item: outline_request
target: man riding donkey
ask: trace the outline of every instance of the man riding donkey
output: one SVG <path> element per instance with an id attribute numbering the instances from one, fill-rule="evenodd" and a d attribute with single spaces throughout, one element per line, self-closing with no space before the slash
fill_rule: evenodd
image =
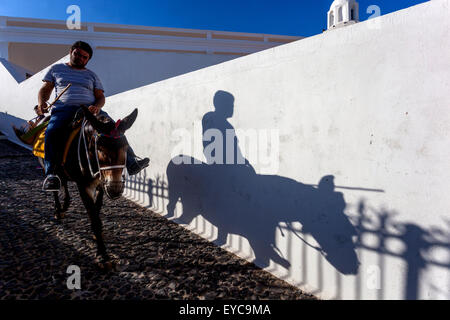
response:
<path id="1" fill-rule="evenodd" d="M 58 101 L 54 103 L 51 113 L 51 117 L 45 132 L 45 156 L 44 160 L 45 178 L 43 185 L 43 191 L 55 191 L 59 190 L 61 186 L 61 182 L 58 176 L 56 175 L 57 167 L 62 161 L 62 153 L 66 128 L 73 119 L 80 106 L 84 105 L 88 106 L 89 111 L 95 115 L 102 115 L 110 119 L 108 114 L 100 109 L 105 105 L 104 89 L 98 76 L 92 71 L 85 67 L 93 55 L 93 51 L 88 43 L 81 41 L 77 41 L 72 46 L 70 50 L 70 61 L 67 63 L 56 64 L 51 67 L 43 78 L 44 83 L 39 91 L 38 98 L 38 107 L 35 109 L 38 115 L 45 113 L 48 106 L 47 103 L 54 87 L 57 95 L 63 91 L 69 83 L 71 85 Z M 131 147 L 128 147 L 126 165 L 129 175 L 135 175 L 149 165 L 149 158 L 140 159 L 134 153 Z"/>

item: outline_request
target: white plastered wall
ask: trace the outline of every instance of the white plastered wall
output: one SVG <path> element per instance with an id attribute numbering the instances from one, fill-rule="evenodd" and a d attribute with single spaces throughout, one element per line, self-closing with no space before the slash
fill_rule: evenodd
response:
<path id="1" fill-rule="evenodd" d="M 127 135 L 137 154 L 151 156 L 151 165 L 145 172 L 127 182 L 126 197 L 186 226 L 191 230 L 256 263 L 277 276 L 323 298 L 338 299 L 450 299 L 450 201 L 446 194 L 450 187 L 450 152 L 448 146 L 450 127 L 450 1 L 436 0 L 365 22 L 271 49 L 109 97 L 105 109 L 115 118 L 121 118 L 137 106 L 140 114 Z M 235 96 L 234 113 L 229 122 L 235 128 L 244 154 L 256 170 L 254 174 L 231 167 L 234 182 L 229 182 L 220 170 L 200 165 L 184 176 L 210 183 L 201 189 L 208 194 L 197 194 L 206 205 L 194 208 L 198 214 L 190 224 L 184 224 L 184 212 L 192 203 L 179 201 L 174 215 L 168 215 L 166 208 L 171 187 L 165 172 L 180 145 L 180 133 L 192 143 L 192 148 L 183 153 L 203 161 L 201 122 L 204 115 L 213 110 L 213 96 L 220 89 Z M 244 138 L 238 129 L 277 133 L 278 157 L 275 166 L 264 166 L 243 147 Z M 1 107 L 18 117 L 29 118 L 23 102 L 2 91 Z M 334 175 L 335 190 L 327 193 L 317 186 L 320 178 Z M 26 93 L 37 85 L 28 79 L 18 90 Z M 226 244 L 219 243 L 218 235 L 225 230 Z M 238 171 L 253 182 L 242 181 Z M 208 193 L 208 187 L 221 193 Z M 346 209 L 339 209 L 343 199 Z"/>

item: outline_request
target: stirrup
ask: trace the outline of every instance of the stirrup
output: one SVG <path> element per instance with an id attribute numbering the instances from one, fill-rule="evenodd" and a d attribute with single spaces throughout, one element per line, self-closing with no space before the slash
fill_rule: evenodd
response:
<path id="1" fill-rule="evenodd" d="M 42 191 L 49 192 L 59 191 L 61 187 L 61 182 L 60 178 L 56 175 L 52 174 L 48 174 L 50 175 L 47 175 L 43 183 L 42 187 Z M 46 183 L 49 178 L 57 178 L 59 184 L 59 188 L 57 189 L 45 189 L 44 187 Z"/>

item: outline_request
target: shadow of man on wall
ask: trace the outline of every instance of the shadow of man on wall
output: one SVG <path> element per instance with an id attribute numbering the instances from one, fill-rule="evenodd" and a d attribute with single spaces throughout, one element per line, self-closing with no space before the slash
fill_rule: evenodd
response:
<path id="1" fill-rule="evenodd" d="M 246 238 L 253 250 L 255 257 L 254 263 L 264 268 L 268 266 L 271 260 L 287 269 L 291 268 L 290 255 L 284 256 L 276 245 L 276 234 L 279 227 L 282 236 L 286 236 L 282 229 L 291 231 L 304 242 L 318 251 L 342 274 L 354 274 L 358 272 L 359 263 L 352 237 L 357 234 L 355 229 L 344 212 L 346 204 L 342 193 L 334 191 L 334 176 L 328 175 L 321 179 L 317 188 L 301 183 L 289 178 L 276 175 L 263 175 L 257 174 L 251 164 L 242 154 L 234 128 L 228 120 L 234 113 L 234 95 L 225 91 L 216 91 L 214 98 L 214 111 L 206 113 L 202 118 L 203 146 L 206 163 L 186 155 L 180 155 L 172 159 L 167 166 L 169 189 L 168 217 L 175 216 L 175 208 L 178 201 L 182 202 L 182 213 L 178 220 L 189 224 L 199 214 L 218 228 L 218 237 L 215 244 L 225 245 L 228 234 L 237 234 Z M 310 244 L 304 239 L 304 234 L 310 234 L 319 246 Z M 293 226 L 293 222 L 300 222 L 303 230 L 296 230 Z"/>

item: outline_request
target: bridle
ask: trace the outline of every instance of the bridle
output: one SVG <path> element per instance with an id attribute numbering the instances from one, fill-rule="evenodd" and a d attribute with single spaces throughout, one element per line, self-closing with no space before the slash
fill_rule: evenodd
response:
<path id="1" fill-rule="evenodd" d="M 94 141 L 95 155 L 98 171 L 94 173 L 93 166 L 92 166 L 88 151 L 88 146 L 86 140 L 85 129 L 86 123 L 89 121 L 84 117 L 81 127 L 81 131 L 79 136 L 78 147 L 78 160 L 81 172 L 85 172 L 85 168 L 83 166 L 81 162 L 81 144 L 83 140 L 83 142 L 87 161 L 89 170 L 91 177 L 95 179 L 98 177 L 104 188 L 105 182 L 104 178 L 101 172 L 103 171 L 115 169 L 122 169 L 126 168 L 126 153 L 125 156 L 125 161 L 123 165 L 117 165 L 107 166 L 101 167 L 99 162 L 98 153 L 98 140 L 100 137 L 104 137 L 116 139 L 123 138 L 124 136 L 123 134 L 119 133 L 117 129 L 120 123 L 119 119 L 115 124 L 115 129 L 112 130 L 110 134 L 98 133 L 95 129 L 94 134 Z M 122 173 L 122 182 L 126 181 L 125 180 L 124 171 Z"/>

